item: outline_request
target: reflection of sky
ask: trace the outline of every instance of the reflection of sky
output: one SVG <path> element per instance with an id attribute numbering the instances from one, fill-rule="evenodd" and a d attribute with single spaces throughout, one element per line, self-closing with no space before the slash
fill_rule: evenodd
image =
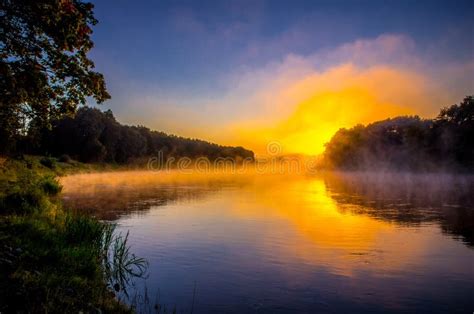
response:
<path id="1" fill-rule="evenodd" d="M 474 275 L 472 271 L 473 251 L 461 242 L 444 235 L 436 221 L 414 224 L 376 219 L 366 214 L 355 214 L 348 203 L 342 211 L 331 193 L 348 193 L 337 179 L 326 184 L 322 178 L 279 178 L 271 177 L 255 179 L 250 177 L 233 186 L 229 181 L 222 181 L 224 187 L 205 191 L 200 199 L 191 195 L 188 201 L 173 201 L 163 206 L 152 206 L 148 211 L 125 216 L 118 221 L 122 230 L 130 229 L 130 239 L 133 251 L 149 260 L 151 267 L 147 285 L 153 298 L 158 287 L 163 302 L 187 307 L 191 301 L 194 282 L 197 286 L 196 309 L 224 311 L 230 307 L 237 312 L 248 311 L 255 306 L 271 311 L 280 306 L 282 311 L 317 309 L 326 310 L 408 310 L 421 309 L 432 312 L 455 312 L 463 307 L 470 306 Z M 186 176 L 162 176 L 129 174 L 104 175 L 83 176 L 82 182 L 88 186 L 83 189 L 76 185 L 69 185 L 66 177 L 64 195 L 72 195 L 74 190 L 91 191 L 95 182 L 105 185 L 120 187 L 124 184 L 137 185 L 142 189 L 171 181 L 178 185 L 190 186 L 201 183 L 210 187 L 209 177 L 194 177 L 189 181 Z M 70 177 L 71 182 L 77 183 L 81 181 Z M 128 196 L 123 189 L 123 198 Z"/>
<path id="2" fill-rule="evenodd" d="M 311 120 L 318 116 L 320 103 L 334 102 L 334 98 L 319 98 L 327 91 L 348 93 L 347 88 L 359 87 L 363 99 L 350 108 L 358 108 L 367 103 L 367 90 L 373 99 L 368 104 L 370 111 L 364 115 L 348 121 L 347 117 L 337 117 L 330 121 L 337 127 L 376 119 L 373 107 L 388 111 L 386 115 L 413 113 L 431 115 L 442 106 L 457 102 L 473 90 L 473 1 L 297 1 L 292 3 L 281 1 L 97 1 L 95 11 L 99 22 L 94 33 L 95 48 L 91 52 L 99 70 L 105 74 L 113 98 L 105 106 L 114 110 L 121 122 L 144 124 L 156 129 L 234 144 L 243 136 L 244 144 L 258 150 L 262 144 L 243 135 L 241 128 L 272 127 L 280 121 L 284 126 L 259 131 L 268 137 L 281 138 L 282 133 L 295 133 L 282 141 L 298 141 L 314 135 L 310 131 L 294 130 L 284 122 L 304 100 L 317 98 L 308 110 Z M 305 150 L 301 144 L 288 147 L 289 151 L 320 152 L 320 144 Z M 353 65 L 349 72 L 340 73 L 341 65 Z M 334 127 L 313 131 L 332 132 Z M 357 103 L 358 93 L 351 95 Z M 344 103 L 336 99 L 335 107 Z"/>

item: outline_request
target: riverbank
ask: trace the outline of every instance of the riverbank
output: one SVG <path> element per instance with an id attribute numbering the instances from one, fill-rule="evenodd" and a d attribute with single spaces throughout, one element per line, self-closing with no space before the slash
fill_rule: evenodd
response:
<path id="1" fill-rule="evenodd" d="M 115 297 L 115 293 L 122 290 L 124 282 L 120 282 L 117 278 L 131 270 L 145 271 L 146 262 L 128 253 L 117 263 L 116 249 L 125 249 L 127 238 L 114 233 L 114 226 L 99 221 L 90 217 L 73 214 L 63 207 L 58 196 L 62 188 L 55 177 L 75 173 L 105 170 L 113 170 L 115 166 L 105 165 L 88 165 L 69 160 L 60 161 L 56 159 L 43 157 L 26 156 L 20 159 L 1 158 L 0 163 L 0 312 L 46 312 L 51 313 L 62 312 L 89 312 L 131 313 L 131 309 L 118 301 Z M 125 261 L 132 262 L 131 268 L 124 268 L 120 263 Z"/>

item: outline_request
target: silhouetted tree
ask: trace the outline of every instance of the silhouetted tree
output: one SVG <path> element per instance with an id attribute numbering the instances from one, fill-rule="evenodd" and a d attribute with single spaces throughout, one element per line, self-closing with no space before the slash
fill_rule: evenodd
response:
<path id="1" fill-rule="evenodd" d="M 110 110 L 103 112 L 96 108 L 81 107 L 74 117 L 65 116 L 52 122 L 52 130 L 42 134 L 44 144 L 36 153 L 60 156 L 65 154 L 85 162 L 103 162 L 101 161 L 124 163 L 143 157 L 156 157 L 160 152 L 165 160 L 171 157 L 187 157 L 191 158 L 206 157 L 211 160 L 221 157 L 229 157 L 239 160 L 255 157 L 253 152 L 240 147 L 228 147 L 193 139 L 189 139 L 151 130 L 143 126 L 128 126 L 118 123 Z"/>
<path id="2" fill-rule="evenodd" d="M 459 105 L 455 105 L 442 109 L 435 121 L 435 125 L 434 132 L 439 139 L 437 147 L 438 149 L 438 154 L 448 156 L 457 164 L 467 168 L 474 169 L 474 96 L 468 96 Z"/>
<path id="3" fill-rule="evenodd" d="M 474 170 L 474 105 L 473 96 L 468 96 L 460 104 L 442 109 L 437 118 L 433 120 L 415 117 L 399 117 L 373 123 L 366 126 L 359 125 L 350 129 L 340 129 L 326 145 L 324 156 L 325 163 L 336 168 L 353 170 L 360 169 L 376 169 L 385 168 L 399 170 L 468 170 Z"/>
<path id="4" fill-rule="evenodd" d="M 0 92 L 2 96 L 0 102 L 0 151 L 4 152 L 13 150 L 19 137 L 24 134 L 26 127 L 30 127 L 30 137 L 41 134 L 44 127 L 49 127 L 51 120 L 65 114 L 73 114 L 79 104 L 84 104 L 87 96 L 92 96 L 99 103 L 109 98 L 102 74 L 93 71 L 94 64 L 86 55 L 93 46 L 91 38 L 92 28 L 97 22 L 93 15 L 93 5 L 79 0 L 0 0 Z"/>

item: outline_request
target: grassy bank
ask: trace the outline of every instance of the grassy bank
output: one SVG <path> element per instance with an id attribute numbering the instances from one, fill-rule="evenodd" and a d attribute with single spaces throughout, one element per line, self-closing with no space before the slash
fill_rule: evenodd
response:
<path id="1" fill-rule="evenodd" d="M 130 277 L 134 275 L 141 276 L 146 266 L 145 261 L 136 257 L 127 250 L 127 237 L 115 234 L 113 225 L 107 224 L 90 217 L 72 214 L 63 208 L 58 197 L 61 188 L 55 176 L 71 173 L 102 170 L 102 166 L 81 164 L 70 160 L 60 161 L 51 158 L 26 157 L 19 159 L 0 159 L 0 312 L 8 313 L 13 312 L 84 312 L 129 313 L 130 309 L 116 300 L 114 293 L 123 289 Z"/>

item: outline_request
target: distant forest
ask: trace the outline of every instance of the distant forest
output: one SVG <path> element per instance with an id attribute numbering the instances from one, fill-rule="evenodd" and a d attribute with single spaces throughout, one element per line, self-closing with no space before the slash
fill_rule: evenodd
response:
<path id="1" fill-rule="evenodd" d="M 123 125 L 116 121 L 111 110 L 103 112 L 98 109 L 89 107 L 81 107 L 74 116 L 65 116 L 52 122 L 50 128 L 36 128 L 30 126 L 29 131 L 23 136 L 18 138 L 15 147 L 16 153 L 24 153 L 55 156 L 59 157 L 63 155 L 85 162 L 100 162 L 127 163 L 140 158 L 153 156 L 157 157 L 160 151 L 165 161 L 171 157 L 177 158 L 184 157 L 194 158 L 205 157 L 212 161 L 218 158 L 232 158 L 238 161 L 247 158 L 254 159 L 254 152 L 240 147 L 221 146 L 201 140 L 186 138 L 151 130 L 147 127 Z"/>
<path id="2" fill-rule="evenodd" d="M 366 126 L 358 125 L 350 129 L 340 129 L 325 146 L 324 161 L 327 166 L 345 170 L 377 170 L 384 169 L 393 170 L 450 171 L 474 171 L 474 96 L 467 96 L 459 105 L 455 105 L 442 109 L 436 119 L 422 119 L 417 116 L 403 116 L 373 123 Z"/>

